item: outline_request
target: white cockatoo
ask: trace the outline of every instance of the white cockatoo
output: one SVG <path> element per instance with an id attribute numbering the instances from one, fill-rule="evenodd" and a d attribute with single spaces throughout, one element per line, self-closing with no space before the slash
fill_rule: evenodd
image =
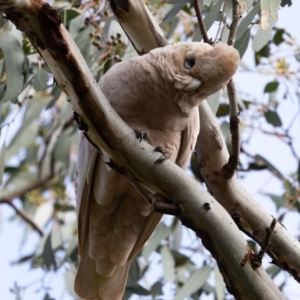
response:
<path id="1" fill-rule="evenodd" d="M 198 107 L 204 99 L 221 89 L 229 81 L 236 71 L 239 64 L 239 54 L 233 47 L 220 43 L 213 47 L 205 43 L 186 42 L 155 49 L 147 54 L 114 65 L 104 76 L 98 85 L 122 119 L 135 130 L 147 133 L 147 141 L 154 146 L 161 145 L 163 149 L 169 153 L 169 158 L 181 167 L 186 168 L 195 145 L 199 129 L 199 118 Z M 105 300 L 117 300 L 122 299 L 126 284 L 130 263 L 153 232 L 161 218 L 161 214 L 155 212 L 153 206 L 138 193 L 127 178 L 109 168 L 105 163 L 102 154 L 82 135 L 79 144 L 76 189 L 80 262 L 75 281 L 75 291 L 82 299 Z"/>

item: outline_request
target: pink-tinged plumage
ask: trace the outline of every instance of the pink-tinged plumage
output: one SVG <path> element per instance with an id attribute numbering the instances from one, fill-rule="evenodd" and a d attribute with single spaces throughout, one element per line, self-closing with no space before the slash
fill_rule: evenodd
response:
<path id="1" fill-rule="evenodd" d="M 224 44 L 219 44 L 214 47 L 201 43 L 179 43 L 174 45 L 156 49 L 145 55 L 117 64 L 106 73 L 99 83 L 101 89 L 114 108 L 127 124 L 136 130 L 147 132 L 149 141 L 153 146 L 162 145 L 164 149 L 170 153 L 170 159 L 181 167 L 186 168 L 195 145 L 199 129 L 198 105 L 210 95 L 221 89 L 235 73 L 239 63 L 238 51 Z M 162 216 L 153 211 L 153 207 L 136 191 L 127 178 L 108 168 L 103 157 L 82 135 L 79 144 L 76 189 L 78 216 L 78 228 L 80 263 L 75 281 L 75 291 L 82 299 L 105 300 L 121 300 L 125 287 L 130 263 L 152 233 Z"/>

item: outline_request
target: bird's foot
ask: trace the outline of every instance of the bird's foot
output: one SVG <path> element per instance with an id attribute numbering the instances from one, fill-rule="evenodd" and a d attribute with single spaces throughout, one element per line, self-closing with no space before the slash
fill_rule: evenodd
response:
<path id="1" fill-rule="evenodd" d="M 154 164 L 158 164 L 161 163 L 166 160 L 170 158 L 171 155 L 170 152 L 166 151 L 164 151 L 163 147 L 160 145 L 158 145 L 154 150 L 155 152 L 159 152 L 162 153 L 162 156 L 154 162 Z"/>
<path id="2" fill-rule="evenodd" d="M 138 141 L 141 142 L 143 140 L 147 141 L 148 135 L 147 133 L 139 130 L 134 130 L 136 134 L 136 138 L 140 140 Z"/>

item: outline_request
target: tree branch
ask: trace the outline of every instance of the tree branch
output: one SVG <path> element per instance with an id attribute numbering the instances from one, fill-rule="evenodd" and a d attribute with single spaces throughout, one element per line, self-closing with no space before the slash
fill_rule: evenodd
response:
<path id="1" fill-rule="evenodd" d="M 208 37 L 204 22 L 202 16 L 198 0 L 193 0 L 193 3 L 197 18 L 200 31 L 203 38 L 203 40 L 205 43 L 212 44 L 211 40 Z"/>
<path id="2" fill-rule="evenodd" d="M 231 179 L 234 175 L 238 167 L 239 161 L 240 145 L 239 122 L 240 122 L 239 117 L 239 113 L 237 101 L 236 96 L 236 92 L 235 85 L 232 78 L 227 85 L 227 89 L 230 107 L 230 127 L 232 147 L 231 153 L 228 162 L 223 166 L 222 170 L 222 174 L 225 179 Z M 228 45 L 233 46 L 235 39 L 238 25 L 241 15 L 240 9 L 240 5 L 238 0 L 232 0 L 232 5 L 233 9 L 232 16 L 232 21 L 228 38 Z"/>
<path id="3" fill-rule="evenodd" d="M 216 259 L 223 275 L 228 289 L 238 299 L 285 299 L 281 293 L 266 273 L 261 267 L 254 271 L 249 261 L 241 268 L 241 263 L 248 251 L 247 244 L 228 214 L 216 201 L 182 170 L 172 162 L 168 161 L 158 165 L 153 163 L 161 156 L 157 153 L 151 153 L 155 149 L 144 141 L 137 141 L 135 134 L 120 118 L 111 107 L 99 89 L 78 49 L 66 30 L 61 23 L 56 13 L 49 5 L 37 0 L 24 2 L 9 0 L 0 0 L 0 7 L 5 4 L 7 17 L 26 33 L 47 62 L 55 77 L 57 82 L 69 96 L 74 109 L 80 116 L 86 127 L 86 133 L 90 140 L 113 159 L 118 165 L 126 167 L 134 177 L 138 181 L 152 190 L 166 195 L 176 205 L 180 208 L 181 218 L 189 227 L 193 228 L 202 239 L 204 244 L 211 252 Z M 208 210 L 204 208 L 205 203 L 209 203 L 212 208 Z"/>
<path id="4" fill-rule="evenodd" d="M 12 207 L 15 211 L 17 215 L 18 215 L 38 233 L 42 237 L 44 234 L 42 230 L 39 227 L 30 217 L 25 211 L 19 209 L 15 206 L 11 200 L 8 200 L 4 198 L 1 198 L 0 200 L 0 204 L 3 203 L 7 204 Z"/>

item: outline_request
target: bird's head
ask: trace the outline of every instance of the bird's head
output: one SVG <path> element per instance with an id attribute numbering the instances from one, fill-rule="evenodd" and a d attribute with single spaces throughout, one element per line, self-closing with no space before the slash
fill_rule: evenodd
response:
<path id="1" fill-rule="evenodd" d="M 154 62 L 164 80 L 172 83 L 175 93 L 175 100 L 184 112 L 190 108 L 199 105 L 203 99 L 205 99 L 225 86 L 235 73 L 238 67 L 240 60 L 238 51 L 231 46 L 223 43 L 219 43 L 213 47 L 205 43 L 193 42 L 184 42 L 152 50 L 149 54 L 149 63 Z"/>

